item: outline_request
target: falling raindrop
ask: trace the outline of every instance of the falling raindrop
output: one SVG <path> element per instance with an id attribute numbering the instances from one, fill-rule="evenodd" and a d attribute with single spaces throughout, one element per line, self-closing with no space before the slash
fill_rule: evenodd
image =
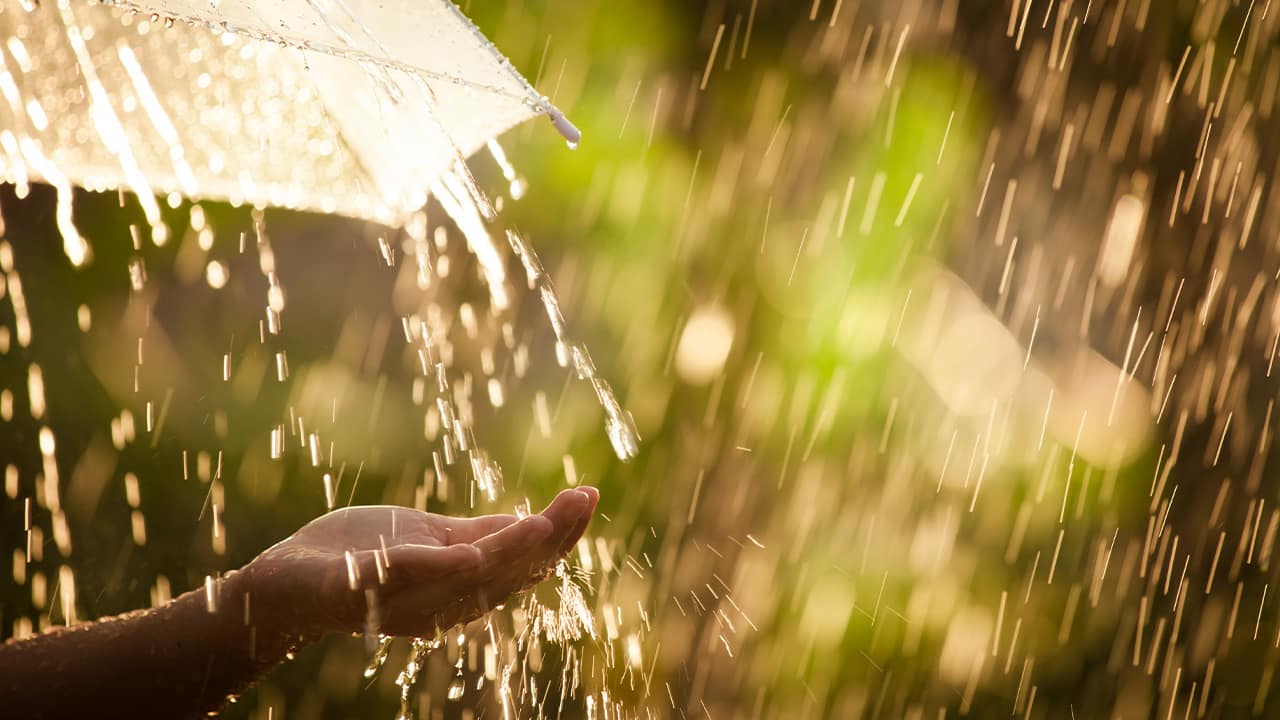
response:
<path id="1" fill-rule="evenodd" d="M 447 695 L 448 699 L 455 701 L 459 700 L 463 697 L 465 690 L 465 683 L 462 676 L 458 674 L 451 682 L 448 688 Z"/>
<path id="2" fill-rule="evenodd" d="M 376 650 L 364 670 L 363 677 L 367 679 L 372 678 L 381 668 L 385 663 L 389 655 L 394 637 L 381 637 L 378 642 Z"/>

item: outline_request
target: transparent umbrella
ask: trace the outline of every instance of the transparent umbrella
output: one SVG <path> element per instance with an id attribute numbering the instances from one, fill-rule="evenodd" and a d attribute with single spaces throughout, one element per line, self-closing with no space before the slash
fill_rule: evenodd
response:
<path id="1" fill-rule="evenodd" d="M 513 68 L 449 0 L 273 0 L 264 3 L 247 0 L 0 0 L 0 95 L 0 177 L 15 184 L 22 195 L 29 180 L 43 180 L 59 188 L 58 224 L 68 256 L 77 265 L 89 259 L 91 249 L 72 221 L 71 188 L 126 189 L 138 195 L 156 244 L 167 241 L 156 196 L 206 198 L 340 214 L 397 225 L 419 208 L 447 174 L 456 193 L 474 189 L 461 161 L 513 126 L 536 115 L 547 115 L 572 146 L 580 139 L 577 130 Z"/>

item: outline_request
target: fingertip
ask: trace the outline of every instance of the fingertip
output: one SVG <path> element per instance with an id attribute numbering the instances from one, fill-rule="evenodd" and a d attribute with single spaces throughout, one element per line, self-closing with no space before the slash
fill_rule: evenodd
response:
<path id="1" fill-rule="evenodd" d="M 579 502 L 578 495 L 584 495 L 579 488 L 569 488 L 567 489 L 561 490 L 553 501 L 553 505 L 558 502 L 570 502 L 574 503 Z"/>
<path id="2" fill-rule="evenodd" d="M 575 489 L 567 489 L 560 492 L 556 497 L 541 514 L 554 523 L 572 521 L 582 516 L 587 510 L 591 503 L 591 498 L 588 494 Z"/>
<path id="3" fill-rule="evenodd" d="M 583 498 L 584 505 L 574 508 L 575 512 L 568 519 L 568 526 L 564 528 L 558 548 L 560 554 L 563 555 L 570 551 L 586 531 L 599 500 L 599 493 L 596 488 L 589 486 L 583 486 L 574 490 Z"/>

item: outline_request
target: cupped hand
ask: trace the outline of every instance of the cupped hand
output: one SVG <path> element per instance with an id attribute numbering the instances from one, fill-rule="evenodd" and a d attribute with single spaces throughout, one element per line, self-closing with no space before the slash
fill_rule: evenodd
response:
<path id="1" fill-rule="evenodd" d="M 339 509 L 313 520 L 289 538 L 268 549 L 246 566 L 244 574 L 251 623 L 289 635 L 316 636 L 330 631 L 373 632 L 389 635 L 427 636 L 478 616 L 545 577 L 584 533 L 600 496 L 593 487 L 562 491 L 542 513 L 519 519 L 513 515 L 492 515 L 470 518 L 449 517 L 396 506 L 362 506 Z"/>

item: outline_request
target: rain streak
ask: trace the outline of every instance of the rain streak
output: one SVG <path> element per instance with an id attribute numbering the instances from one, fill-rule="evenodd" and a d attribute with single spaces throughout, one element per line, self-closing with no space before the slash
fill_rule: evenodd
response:
<path id="1" fill-rule="evenodd" d="M 1280 184 L 1280 11 L 1268 0 L 718 0 L 638 3 L 285 0 L 256 16 L 248 0 L 0 0 L 0 538 L 12 572 L 0 572 L 2 637 L 17 639 L 203 591 L 213 612 L 221 577 L 309 520 L 344 505 L 389 504 L 457 516 L 532 511 L 565 487 L 598 486 L 602 503 L 588 531 L 546 581 L 469 623 L 420 639 L 381 637 L 374 602 L 362 636 L 331 638 L 297 655 L 223 710 L 227 717 L 511 718 L 816 717 L 1216 718 L 1279 715 L 1280 599 L 1271 584 L 1280 519 L 1275 366 L 1280 344 Z M 361 587 L 356 555 L 346 552 L 346 582 Z"/>

